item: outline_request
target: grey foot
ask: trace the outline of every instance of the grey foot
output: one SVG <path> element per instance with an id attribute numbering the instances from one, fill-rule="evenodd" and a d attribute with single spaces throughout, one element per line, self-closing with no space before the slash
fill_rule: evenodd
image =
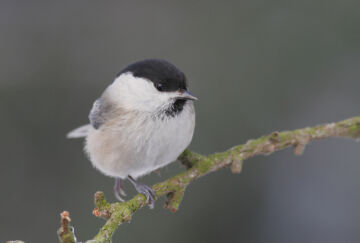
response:
<path id="1" fill-rule="evenodd" d="M 144 194 L 146 196 L 147 202 L 151 210 L 152 209 L 154 208 L 154 204 L 156 196 L 154 191 L 153 190 L 153 189 L 146 185 L 138 182 L 133 178 L 129 175 L 128 174 L 128 179 L 134 186 L 138 193 Z"/>
<path id="2" fill-rule="evenodd" d="M 118 178 L 115 179 L 114 190 L 114 194 L 117 199 L 122 202 L 124 202 L 124 199 L 119 195 L 121 194 L 122 196 L 126 196 L 126 194 L 124 190 L 123 189 L 123 183 L 122 179 Z"/>

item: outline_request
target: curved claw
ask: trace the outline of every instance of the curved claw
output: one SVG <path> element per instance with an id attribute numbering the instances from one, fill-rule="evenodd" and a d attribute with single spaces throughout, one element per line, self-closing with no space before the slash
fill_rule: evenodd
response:
<path id="1" fill-rule="evenodd" d="M 114 192 L 114 194 L 117 200 L 121 202 L 125 202 L 125 200 L 118 194 L 120 193 Z"/>
<path id="2" fill-rule="evenodd" d="M 152 188 L 144 184 L 142 184 L 138 182 L 129 175 L 128 177 L 129 181 L 133 184 L 138 193 L 145 195 L 147 202 L 151 210 L 152 209 L 154 208 L 155 198 L 156 200 L 156 195 Z"/>
<path id="3" fill-rule="evenodd" d="M 149 186 L 142 184 L 141 184 L 138 189 L 139 189 L 138 192 L 145 195 L 147 200 L 147 202 L 150 208 L 153 209 L 154 207 L 155 201 L 156 195 L 155 197 L 155 192 Z"/>
<path id="4" fill-rule="evenodd" d="M 125 196 L 123 197 L 127 196 L 126 192 L 121 188 L 120 187 L 119 193 L 123 196 Z"/>
<path id="5" fill-rule="evenodd" d="M 120 178 L 116 178 L 115 180 L 114 189 L 114 194 L 117 200 L 121 201 L 122 202 L 126 201 L 119 195 L 120 193 L 122 196 L 126 196 L 126 194 L 124 190 L 123 189 L 122 180 Z"/>

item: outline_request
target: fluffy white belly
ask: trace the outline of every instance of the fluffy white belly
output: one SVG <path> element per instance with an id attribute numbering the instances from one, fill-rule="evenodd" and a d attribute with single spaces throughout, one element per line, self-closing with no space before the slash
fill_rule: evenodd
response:
<path id="1" fill-rule="evenodd" d="M 183 152 L 190 143 L 193 135 L 195 124 L 195 116 L 193 104 L 189 102 L 184 107 L 183 111 L 176 116 L 163 119 L 156 119 L 140 114 L 130 118 L 124 117 L 121 124 L 105 126 L 97 130 L 92 128 L 87 136 L 85 149 L 93 165 L 103 173 L 109 176 L 114 177 L 125 178 L 129 175 L 135 178 L 145 175 L 176 160 L 179 155 Z"/>

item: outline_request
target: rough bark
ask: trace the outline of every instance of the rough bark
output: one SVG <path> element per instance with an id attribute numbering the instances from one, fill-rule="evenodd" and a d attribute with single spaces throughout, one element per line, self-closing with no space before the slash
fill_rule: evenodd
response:
<path id="1" fill-rule="evenodd" d="M 160 183 L 153 185 L 152 189 L 155 191 L 157 198 L 167 196 L 165 207 L 174 212 L 178 210 L 186 188 L 191 182 L 211 172 L 213 172 L 225 167 L 230 167 L 233 173 L 240 173 L 242 166 L 244 160 L 259 155 L 267 155 L 279 150 L 292 147 L 295 155 L 301 155 L 306 147 L 311 141 L 333 137 L 338 137 L 360 139 L 360 115 L 343 121 L 299 129 L 291 131 L 274 132 L 269 135 L 248 141 L 247 143 L 233 147 L 226 151 L 205 156 L 186 150 L 178 159 L 187 166 L 187 170 Z M 112 236 L 116 230 L 122 223 L 130 221 L 133 214 L 142 207 L 146 205 L 146 197 L 140 193 L 130 200 L 123 203 L 118 202 L 109 204 L 106 200 L 103 192 L 95 192 L 95 208 L 93 212 L 94 215 L 106 219 L 106 223 L 92 240 L 87 241 L 88 243 L 107 242 L 111 242 Z M 69 225 L 70 218 L 62 215 L 62 226 L 58 232 L 60 242 L 76 242 L 76 239 Z"/>

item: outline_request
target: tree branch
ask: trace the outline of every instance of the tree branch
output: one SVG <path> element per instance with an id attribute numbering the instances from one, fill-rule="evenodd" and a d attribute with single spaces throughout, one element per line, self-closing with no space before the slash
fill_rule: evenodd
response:
<path id="1" fill-rule="evenodd" d="M 63 243 L 76 243 L 76 238 L 74 234 L 73 229 L 70 225 L 71 219 L 68 211 L 64 211 L 60 214 L 61 220 L 61 226 L 57 233 L 59 238 L 59 241 Z"/>
<path id="2" fill-rule="evenodd" d="M 165 204 L 165 208 L 169 208 L 173 212 L 177 211 L 184 194 L 186 187 L 193 181 L 207 174 L 228 166 L 230 166 L 233 173 L 240 173 L 242 166 L 244 160 L 259 155 L 267 155 L 279 150 L 292 147 L 295 155 L 301 155 L 307 144 L 314 140 L 323 139 L 330 137 L 340 137 L 358 139 L 360 138 L 360 115 L 340 122 L 327 124 L 290 131 L 274 132 L 269 135 L 258 138 L 259 139 L 250 140 L 245 144 L 236 146 L 226 151 L 205 156 L 186 150 L 178 159 L 189 168 L 185 171 L 160 183 L 156 184 L 152 187 L 158 198 L 167 195 L 167 200 Z M 107 202 L 102 192 L 95 193 L 95 203 L 96 207 L 92 213 L 96 216 L 101 217 L 107 220 L 105 224 L 100 230 L 93 240 L 87 241 L 88 243 L 105 242 L 111 242 L 112 236 L 120 224 L 131 220 L 132 215 L 146 204 L 146 199 L 144 195 L 138 194 L 132 199 L 123 203 L 118 202 L 110 204 Z M 59 236 L 60 242 L 72 242 L 70 241 L 65 241 Z"/>

